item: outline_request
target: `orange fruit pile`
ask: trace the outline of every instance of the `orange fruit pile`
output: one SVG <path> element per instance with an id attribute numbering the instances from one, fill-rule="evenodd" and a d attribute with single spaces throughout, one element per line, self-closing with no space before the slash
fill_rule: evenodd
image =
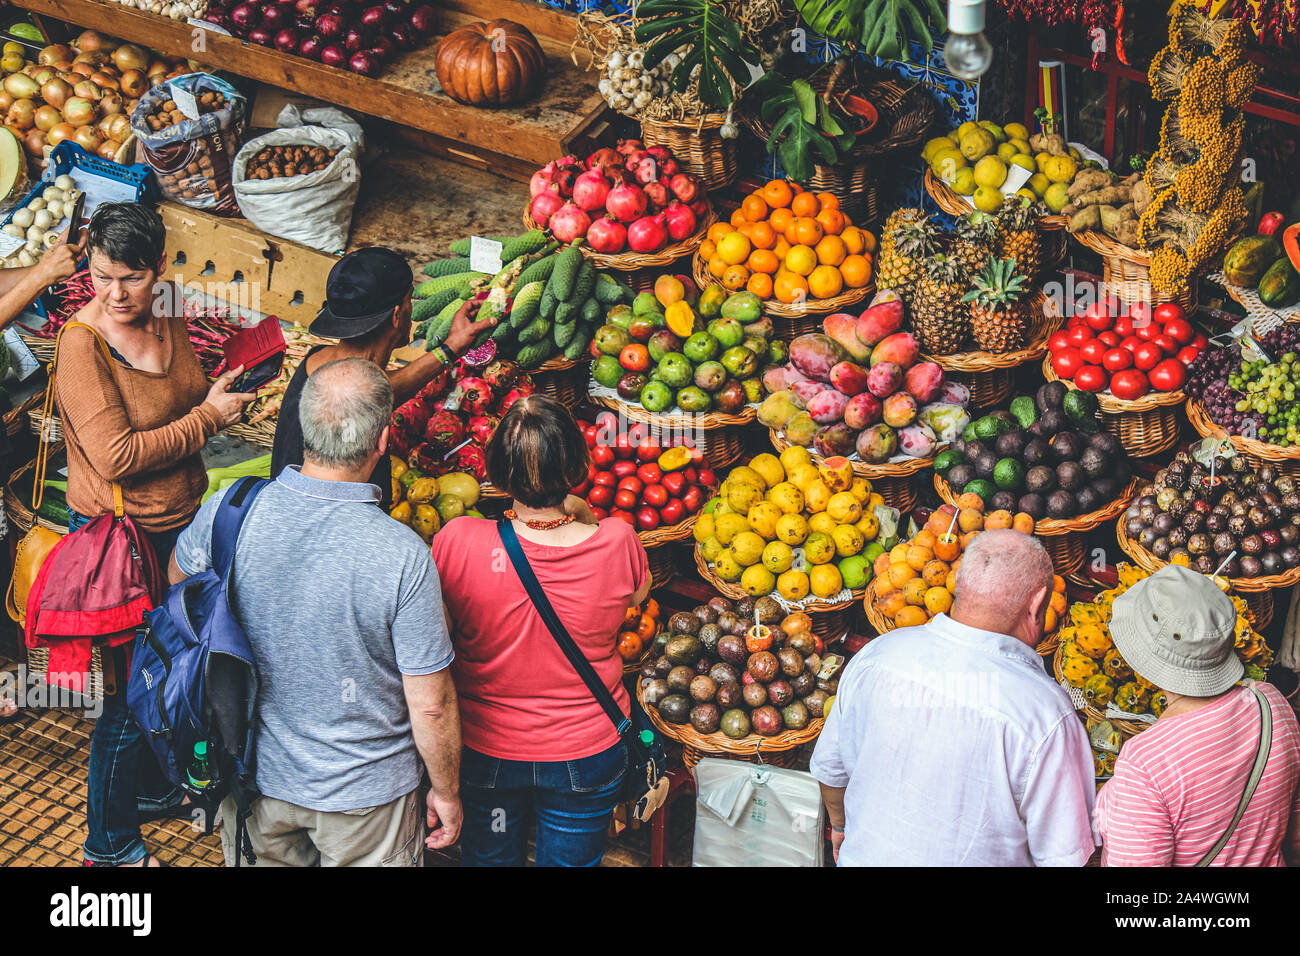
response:
<path id="1" fill-rule="evenodd" d="M 711 275 L 730 291 L 748 290 L 763 300 L 774 298 L 788 304 L 811 299 L 827 299 L 868 284 L 872 279 L 877 241 L 873 232 L 854 226 L 840 210 L 838 198 L 828 192 L 812 193 L 787 180 L 773 180 L 746 196 L 728 222 L 714 223 L 698 253 Z"/>
<path id="2" fill-rule="evenodd" d="M 946 504 L 935 511 L 911 541 L 903 542 L 878 557 L 874 565 L 874 577 L 863 600 L 899 628 L 924 625 L 935 616 L 951 609 L 962 554 L 973 538 L 983 530 L 1010 528 L 1032 535 L 1034 523 L 1030 514 L 1005 511 L 984 512 L 982 500 L 974 494 L 964 494 L 958 500 L 958 509 Z M 1065 581 L 1055 574 L 1045 629 L 1050 634 L 1056 630 L 1066 609 Z"/>
<path id="3" fill-rule="evenodd" d="M 649 597 L 643 607 L 631 607 L 627 609 L 624 621 L 617 637 L 617 649 L 620 656 L 625 662 L 639 659 L 654 640 L 659 632 L 661 611 L 660 606 L 655 599 Z"/>

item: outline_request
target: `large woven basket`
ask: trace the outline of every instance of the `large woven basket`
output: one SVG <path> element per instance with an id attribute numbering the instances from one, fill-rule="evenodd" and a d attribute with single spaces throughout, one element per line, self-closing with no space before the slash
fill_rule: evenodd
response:
<path id="1" fill-rule="evenodd" d="M 1048 553 L 1057 572 L 1064 577 L 1076 572 L 1085 562 L 1085 534 L 1113 519 L 1125 510 L 1141 481 L 1135 477 L 1120 493 L 1118 497 L 1104 507 L 1093 512 L 1067 519 L 1044 518 L 1035 522 L 1034 535 L 1039 537 Z M 934 474 L 934 487 L 940 498 L 947 504 L 957 507 L 958 495 L 942 476 Z"/>
<path id="2" fill-rule="evenodd" d="M 1268 592 L 1274 589 L 1289 588 L 1300 582 L 1300 566 L 1278 575 L 1268 575 L 1251 578 L 1227 578 L 1232 589 L 1248 599 L 1249 595 Z M 1125 521 L 1121 515 L 1116 526 L 1117 542 L 1122 550 L 1143 570 L 1154 573 L 1169 563 L 1156 557 L 1138 542 L 1127 535 L 1124 525 Z"/>
<path id="3" fill-rule="evenodd" d="M 1177 444 L 1180 430 L 1179 409 L 1183 407 L 1187 396 L 1182 390 L 1162 392 L 1153 392 L 1139 399 L 1128 401 L 1118 399 L 1108 393 L 1098 393 L 1099 419 L 1103 427 L 1118 438 L 1130 457 L 1146 457 L 1159 454 Z M 1052 368 L 1050 355 L 1043 359 L 1043 372 L 1047 381 L 1061 381 Z M 1076 386 L 1067 380 L 1066 385 L 1073 390 Z"/>
<path id="4" fill-rule="evenodd" d="M 61 534 L 67 533 L 67 525 L 57 523 L 35 513 L 32 507 L 36 459 L 34 459 L 17 468 L 10 476 L 4 487 L 3 500 L 7 519 L 20 534 L 25 534 L 35 523 Z M 51 461 L 63 451 L 63 443 L 58 443 L 49 448 L 49 454 Z"/>
<path id="5" fill-rule="evenodd" d="M 689 724 L 678 725 L 666 722 L 659 715 L 656 707 L 646 704 L 643 694 L 643 682 L 638 679 L 636 694 L 639 702 L 655 729 L 666 737 L 684 745 L 684 762 L 688 768 L 694 766 L 703 756 L 753 760 L 781 765 L 783 761 L 772 758 L 788 753 L 805 744 L 815 741 L 825 723 L 825 718 L 812 719 L 807 727 L 801 730 L 786 730 L 771 737 L 754 734 L 741 738 L 733 739 L 720 732 L 706 735 L 700 734 Z"/>
<path id="6" fill-rule="evenodd" d="M 1195 430 L 1203 437 L 1227 438 L 1238 452 L 1256 466 L 1266 462 L 1276 467 L 1281 473 L 1293 478 L 1300 477 L 1300 446 L 1280 446 L 1241 436 L 1229 434 L 1225 428 L 1212 421 L 1204 404 L 1198 398 L 1188 398 L 1186 406 L 1187 417 Z"/>
<path id="7" fill-rule="evenodd" d="M 870 464 L 857 459 L 849 459 L 855 475 L 866 478 L 871 482 L 873 490 L 881 495 L 886 505 L 897 509 L 904 514 L 909 513 L 919 497 L 913 477 L 933 464 L 933 457 L 908 459 L 898 463 Z M 792 445 L 780 431 L 769 428 L 770 441 L 778 455 Z M 822 456 L 809 452 L 814 461 L 822 461 Z"/>
<path id="8" fill-rule="evenodd" d="M 1046 215 L 1038 218 L 1037 225 L 1043 243 L 1043 268 L 1050 268 L 1060 263 L 1064 258 L 1066 251 L 1066 227 L 1069 219 L 1062 215 Z M 943 212 L 955 217 L 962 217 L 972 212 L 974 207 L 927 168 L 924 175 L 924 185 L 927 192 Z M 1029 277 L 1032 282 L 1037 277 Z"/>
<path id="9" fill-rule="evenodd" d="M 837 87 L 847 92 L 856 92 L 871 103 L 879 115 L 875 127 L 860 139 L 841 163 L 831 166 L 815 164 L 813 176 L 801 185 L 814 192 L 829 191 L 839 199 L 841 208 L 858 226 L 869 227 L 879 223 L 883 212 L 877 193 L 878 180 L 890 174 L 890 154 L 919 145 L 934 119 L 936 108 L 935 101 L 925 86 L 875 71 L 864 63 L 855 63 L 856 76 L 851 75 Z M 757 117 L 757 110 L 748 108 L 744 110 L 744 122 L 764 144 L 773 131 Z M 821 69 L 808 80 L 818 94 L 824 93 L 833 69 Z"/>
<path id="10" fill-rule="evenodd" d="M 667 430 L 701 430 L 706 431 L 746 425 L 756 420 L 757 410 L 755 406 L 747 405 L 737 414 L 714 412 L 691 413 L 683 412 L 671 413 L 651 412 L 638 403 L 630 403 L 610 396 L 588 395 L 591 404 L 614 411 L 632 421 L 640 422 Z"/>
<path id="11" fill-rule="evenodd" d="M 666 585 L 677 573 L 680 548 L 671 543 L 653 546 L 645 545 L 648 562 L 648 567 L 653 587 L 657 588 Z"/>
<path id="12" fill-rule="evenodd" d="M 773 318 L 774 329 L 779 328 L 784 333 L 785 327 L 778 325 L 778 319 L 789 320 L 790 329 L 796 334 L 820 330 L 821 316 L 841 311 L 868 300 L 876 291 L 874 276 L 865 286 L 847 290 L 836 296 L 825 299 L 805 299 L 801 302 L 783 304 L 773 297 L 763 302 L 763 312 Z M 718 281 L 708 270 L 707 264 L 698 255 L 693 258 L 692 275 L 698 287 L 702 289 Z"/>
<path id="13" fill-rule="evenodd" d="M 1107 720 L 1119 731 L 1128 737 L 1149 728 L 1152 725 L 1136 719 L 1130 720 L 1108 717 L 1104 711 L 1085 701 L 1080 711 L 1087 717 L 1094 720 Z M 1053 672 L 1058 683 L 1065 689 L 1070 686 L 1063 676 L 1062 663 L 1063 654 L 1059 641 L 1053 653 Z"/>
<path id="14" fill-rule="evenodd" d="M 711 113 L 683 120 L 663 120 L 641 117 L 642 140 L 648 146 L 663 146 L 669 150 L 682 170 L 700 179 L 708 192 L 731 185 L 739 174 L 739 138 L 722 138 L 720 131 L 726 120 L 723 114 Z"/>
<path id="15" fill-rule="evenodd" d="M 674 264 L 678 260 L 694 254 L 706 237 L 709 228 L 717 219 L 711 209 L 699 224 L 696 232 L 686 239 L 669 245 L 655 253 L 626 252 L 615 254 L 605 254 L 594 251 L 584 242 L 579 248 L 585 258 L 595 267 L 636 274 L 651 270 L 658 269 L 656 276 L 666 267 Z M 540 228 L 526 210 L 523 215 L 523 222 L 528 229 Z"/>
<path id="16" fill-rule="evenodd" d="M 943 369 L 947 378 L 965 385 L 971 392 L 971 404 L 980 409 L 1001 404 L 1010 396 L 1013 386 L 1014 370 L 1023 364 L 1040 359 L 1047 354 L 1049 338 L 1063 325 L 1064 318 L 1055 303 L 1040 290 L 1029 301 L 1030 324 L 1026 332 L 1026 343 L 1024 347 L 1003 353 L 996 353 L 979 350 L 938 355 L 922 354 L 922 360 L 935 362 Z"/>
<path id="17" fill-rule="evenodd" d="M 1167 301 L 1175 302 L 1189 312 L 1194 311 L 1197 305 L 1198 276 L 1192 275 L 1186 285 L 1173 296 L 1158 296 L 1149 279 L 1150 257 L 1145 251 L 1122 245 L 1103 233 L 1092 231 L 1081 231 L 1072 234 L 1074 239 L 1100 256 L 1103 262 L 1103 280 L 1108 294 L 1117 297 L 1125 307 L 1136 302 L 1155 303 Z"/>
<path id="18" fill-rule="evenodd" d="M 28 425 L 30 412 L 35 410 L 39 413 L 43 406 L 45 391 L 42 389 L 19 404 L 13 407 L 3 415 L 3 423 L 6 434 L 11 437 L 15 437 L 23 431 Z"/>
<path id="19" fill-rule="evenodd" d="M 695 565 L 700 577 L 719 593 L 734 600 L 739 600 L 750 596 L 739 584 L 724 581 L 716 575 L 702 555 L 700 547 L 696 545 L 694 552 Z M 866 594 L 866 588 L 851 591 L 850 599 L 839 601 L 827 601 L 816 599 L 807 599 L 799 605 L 799 609 L 814 617 L 819 614 L 831 612 L 840 612 L 850 608 Z"/>
<path id="20" fill-rule="evenodd" d="M 529 373 L 538 393 L 550 396 L 568 408 L 575 408 L 586 400 L 590 368 L 590 359 L 569 360 L 562 357 L 556 357 L 545 362 Z"/>

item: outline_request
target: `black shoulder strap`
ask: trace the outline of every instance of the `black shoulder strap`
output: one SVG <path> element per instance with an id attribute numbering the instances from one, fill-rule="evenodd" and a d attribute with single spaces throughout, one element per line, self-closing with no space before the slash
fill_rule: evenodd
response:
<path id="1" fill-rule="evenodd" d="M 570 636 L 553 609 L 524 554 L 516 533 L 511 522 L 503 518 L 498 521 L 499 535 L 517 573 L 535 607 L 558 645 L 574 669 L 615 726 L 620 736 L 625 738 L 632 730 L 632 721 L 622 712 L 586 657 Z"/>

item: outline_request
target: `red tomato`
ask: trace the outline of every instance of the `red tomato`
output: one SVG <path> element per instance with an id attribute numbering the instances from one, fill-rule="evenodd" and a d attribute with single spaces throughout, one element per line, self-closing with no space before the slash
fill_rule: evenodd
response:
<path id="1" fill-rule="evenodd" d="M 1162 333 L 1151 340 L 1168 355 L 1174 355 L 1178 350 L 1180 344 L 1167 334 Z"/>
<path id="2" fill-rule="evenodd" d="M 583 497 L 585 498 L 592 484 L 589 479 L 584 481 L 570 491 L 571 493 L 579 497 Z"/>
<path id="3" fill-rule="evenodd" d="M 636 526 L 636 519 L 632 512 L 626 509 L 619 508 L 615 508 L 610 511 L 610 517 L 624 521 L 635 528 Z"/>
<path id="4" fill-rule="evenodd" d="M 1052 334 L 1048 341 L 1048 347 L 1050 352 L 1054 353 L 1063 349 L 1069 347 L 1068 336 L 1066 330 L 1060 330 Z"/>
<path id="5" fill-rule="evenodd" d="M 1079 352 L 1084 362 L 1091 365 L 1097 365 L 1101 363 L 1103 356 L 1108 349 L 1105 343 L 1099 339 L 1092 339 L 1080 346 Z"/>
<path id="6" fill-rule="evenodd" d="M 1103 331 L 1112 327 L 1113 321 L 1104 304 L 1100 303 L 1093 303 L 1085 309 L 1084 316 L 1086 324 L 1095 332 Z"/>
<path id="7" fill-rule="evenodd" d="M 660 517 L 658 512 L 654 508 L 646 506 L 637 510 L 636 515 L 636 525 L 640 530 L 647 531 L 653 530 L 659 526 L 660 522 Z"/>
<path id="8" fill-rule="evenodd" d="M 607 508 L 613 503 L 615 495 L 613 488 L 606 484 L 595 484 L 590 490 L 587 497 L 588 502 L 595 507 Z"/>
<path id="9" fill-rule="evenodd" d="M 1159 334 L 1159 327 L 1153 322 L 1148 322 L 1140 325 L 1135 322 L 1134 332 L 1135 336 L 1144 341 L 1153 341 Z"/>
<path id="10" fill-rule="evenodd" d="M 1108 349 L 1112 349 L 1118 347 L 1121 341 L 1121 337 L 1114 331 L 1109 330 L 1099 333 L 1097 339 L 1104 343 Z"/>
<path id="11" fill-rule="evenodd" d="M 603 520 L 609 516 L 609 511 L 603 507 L 592 505 L 591 508 L 593 514 L 597 521 Z"/>
<path id="12" fill-rule="evenodd" d="M 597 428 L 609 432 L 615 431 L 619 426 L 619 420 L 617 415 L 611 411 L 602 411 L 595 417 L 595 424 Z"/>
<path id="13" fill-rule="evenodd" d="M 641 465 L 637 470 L 637 477 L 647 485 L 657 483 L 661 481 L 663 477 L 662 470 L 658 464 L 654 462 L 648 462 Z"/>
<path id="14" fill-rule="evenodd" d="M 1107 373 L 1098 365 L 1082 365 L 1074 376 L 1074 384 L 1083 391 L 1100 392 L 1106 388 L 1108 379 Z"/>
<path id="15" fill-rule="evenodd" d="M 1187 346 L 1179 350 L 1176 357 L 1184 366 L 1189 367 L 1196 359 L 1201 351 L 1193 346 Z"/>
<path id="16" fill-rule="evenodd" d="M 1117 347 L 1109 350 L 1102 356 L 1102 365 L 1109 372 L 1118 372 L 1132 367 L 1134 360 L 1133 353 L 1125 349 Z"/>
<path id="17" fill-rule="evenodd" d="M 1152 368 L 1149 376 L 1152 387 L 1161 391 L 1172 391 L 1180 389 L 1185 384 L 1187 375 L 1185 366 L 1176 359 L 1165 359 Z"/>
<path id="18" fill-rule="evenodd" d="M 612 488 L 616 487 L 619 478 L 611 471 L 600 471 L 593 478 L 593 485 L 602 485 Z"/>
<path id="19" fill-rule="evenodd" d="M 1125 314 L 1116 319 L 1114 326 L 1114 332 L 1122 338 L 1132 335 L 1133 331 L 1133 320 Z"/>
<path id="20" fill-rule="evenodd" d="M 636 454 L 638 459 L 643 462 L 652 462 L 656 460 L 662 452 L 662 448 L 658 442 L 652 441 L 647 439 L 641 442 L 636 448 Z"/>
<path id="21" fill-rule="evenodd" d="M 1085 324 L 1085 320 L 1081 312 L 1070 317 L 1067 321 L 1065 327 L 1066 330 L 1072 329 L 1080 325 Z"/>
<path id="22" fill-rule="evenodd" d="M 1129 401 L 1142 397 L 1150 390 L 1147 378 L 1142 372 L 1136 369 L 1128 369 L 1116 373 L 1112 378 L 1110 384 L 1111 395 L 1119 399 Z"/>
<path id="23" fill-rule="evenodd" d="M 649 427 L 646 423 L 638 422 L 630 425 L 627 430 L 627 439 L 629 444 L 634 448 L 649 438 Z"/>
<path id="24" fill-rule="evenodd" d="M 693 514 L 701 508 L 704 503 L 704 498 L 703 493 L 699 487 L 692 486 L 686 490 L 682 497 L 682 503 L 688 514 Z"/>
<path id="25" fill-rule="evenodd" d="M 584 439 L 589 448 L 593 449 L 597 446 L 599 433 L 599 429 L 594 424 L 583 424 L 582 429 Z"/>
<path id="26" fill-rule="evenodd" d="M 1185 313 L 1182 307 L 1176 303 L 1170 302 L 1166 302 L 1156 306 L 1154 310 L 1154 318 L 1156 322 L 1162 326 L 1173 320 L 1185 320 Z"/>
<path id="27" fill-rule="evenodd" d="M 686 476 L 681 472 L 671 472 L 662 476 L 662 484 L 673 497 L 681 497 L 689 484 Z"/>
<path id="28" fill-rule="evenodd" d="M 655 483 L 646 485 L 642 496 L 645 503 L 655 508 L 661 508 L 667 504 L 669 497 L 667 489 L 661 484 Z"/>
<path id="29" fill-rule="evenodd" d="M 1135 366 L 1144 372 L 1151 370 L 1164 358 L 1164 354 L 1159 345 L 1153 342 L 1142 342 L 1134 351 Z"/>
<path id="30" fill-rule="evenodd" d="M 1078 370 L 1084 363 L 1079 349 L 1070 347 L 1053 354 L 1051 360 L 1052 369 L 1059 378 L 1067 380 L 1073 379 Z"/>
<path id="31" fill-rule="evenodd" d="M 660 517 L 665 525 L 674 525 L 680 523 L 686 517 L 686 510 L 682 501 L 675 499 L 670 499 L 660 510 Z"/>
<path id="32" fill-rule="evenodd" d="M 699 482 L 698 470 L 694 465 L 690 465 L 678 472 L 684 477 L 687 484 L 695 484 Z"/>
<path id="33" fill-rule="evenodd" d="M 613 445 L 615 456 L 620 459 L 631 459 L 635 454 L 635 447 L 631 441 L 628 434 L 621 434 L 616 437 Z"/>
<path id="34" fill-rule="evenodd" d="M 709 488 L 717 487 L 719 483 L 716 474 L 711 468 L 704 467 L 699 469 L 698 478 L 699 485 Z"/>
<path id="35" fill-rule="evenodd" d="M 1146 303 L 1135 303 L 1129 310 L 1128 314 L 1133 324 L 1135 330 L 1146 325 L 1150 325 L 1152 321 L 1152 311 L 1150 305 Z"/>
<path id="36" fill-rule="evenodd" d="M 627 490 L 637 495 L 641 494 L 645 486 L 641 479 L 634 474 L 621 478 L 617 485 L 618 490 Z"/>
<path id="37" fill-rule="evenodd" d="M 1202 333 L 1197 331 L 1191 343 L 1191 345 L 1201 351 L 1205 350 L 1208 345 L 1208 338 Z"/>
<path id="38" fill-rule="evenodd" d="M 619 509 L 630 510 L 637 507 L 638 503 L 638 497 L 636 493 L 626 489 L 621 489 L 614 495 L 614 503 Z"/>
<path id="39" fill-rule="evenodd" d="M 1195 331 L 1189 322 L 1180 318 L 1169 319 L 1163 328 L 1163 334 L 1171 338 L 1181 346 L 1189 345 L 1195 337 Z"/>
<path id="40" fill-rule="evenodd" d="M 1093 331 L 1086 324 L 1076 326 L 1067 332 L 1067 339 L 1070 345 L 1076 347 L 1082 346 L 1086 342 L 1094 338 Z"/>
<path id="41" fill-rule="evenodd" d="M 626 460 L 616 460 L 612 466 L 612 470 L 620 479 L 635 475 L 637 465 L 634 461 Z"/>
<path id="42" fill-rule="evenodd" d="M 597 445 L 591 449 L 591 458 L 594 465 L 603 469 L 608 468 L 615 461 L 615 452 L 609 445 Z"/>
<path id="43" fill-rule="evenodd" d="M 1132 352 L 1143 342 L 1134 335 L 1130 335 L 1121 340 L 1119 348 L 1120 347 Z"/>

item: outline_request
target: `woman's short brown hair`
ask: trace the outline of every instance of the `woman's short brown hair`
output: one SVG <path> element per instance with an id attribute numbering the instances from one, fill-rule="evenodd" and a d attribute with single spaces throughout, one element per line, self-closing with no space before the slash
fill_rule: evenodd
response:
<path id="1" fill-rule="evenodd" d="M 518 399 L 504 416 L 485 449 L 488 477 L 495 486 L 509 492 L 515 500 L 530 508 L 547 508 L 559 506 L 571 490 L 586 478 L 590 464 L 590 453 L 581 431 L 569 410 L 549 396 L 534 394 Z"/>

